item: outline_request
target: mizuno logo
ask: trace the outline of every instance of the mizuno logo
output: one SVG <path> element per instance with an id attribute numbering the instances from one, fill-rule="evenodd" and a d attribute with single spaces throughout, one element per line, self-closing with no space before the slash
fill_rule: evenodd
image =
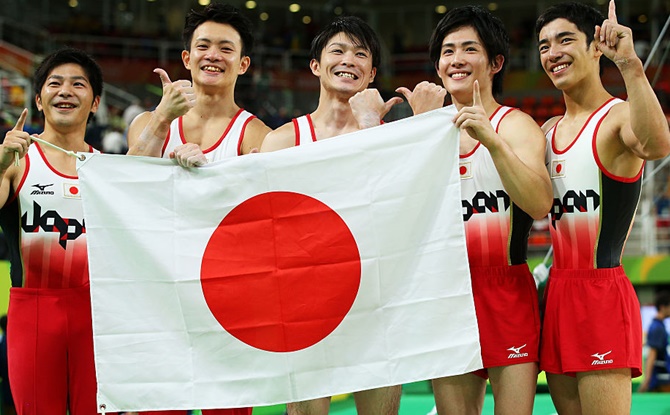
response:
<path id="1" fill-rule="evenodd" d="M 31 195 L 54 195 L 54 191 L 52 190 L 44 190 L 48 187 L 53 186 L 53 182 L 52 184 L 40 185 L 42 184 L 35 184 L 31 186 L 36 188 L 39 190 L 35 190 L 31 192 Z"/>
<path id="2" fill-rule="evenodd" d="M 606 356 L 612 352 L 611 350 L 607 352 L 602 354 L 595 353 L 590 356 L 597 358 L 596 359 L 598 360 L 593 360 L 592 365 L 596 365 L 611 364 L 613 363 L 613 359 L 611 359 L 605 360 L 605 356 Z"/>
<path id="3" fill-rule="evenodd" d="M 513 351 L 511 352 L 513 353 L 509 354 L 508 359 L 512 359 L 516 358 L 527 357 L 529 353 L 524 352 L 523 354 L 521 351 L 522 348 L 526 347 L 526 344 L 523 345 L 518 347 L 511 347 L 506 350 Z"/>

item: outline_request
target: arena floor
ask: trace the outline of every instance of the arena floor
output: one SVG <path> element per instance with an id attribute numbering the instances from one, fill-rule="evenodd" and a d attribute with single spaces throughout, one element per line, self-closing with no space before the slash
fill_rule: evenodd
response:
<path id="1" fill-rule="evenodd" d="M 634 393 L 631 415 L 670 415 L 670 394 L 648 393 L 644 394 Z M 427 393 L 413 393 L 409 394 L 403 393 L 399 415 L 427 415 L 433 407 L 434 403 L 432 395 Z M 538 393 L 535 399 L 533 415 L 556 415 L 549 393 Z M 330 415 L 356 415 L 353 398 L 349 396 L 332 402 Z M 255 408 L 252 415 L 282 415 L 284 410 L 283 406 L 274 406 L 276 407 Z M 487 415 L 493 415 L 493 396 L 487 393 L 482 414 Z"/>
<path id="2" fill-rule="evenodd" d="M 631 415 L 670 415 L 670 394 L 634 394 Z M 425 415 L 430 412 L 433 406 L 433 399 L 431 395 L 425 394 L 420 395 L 406 395 L 402 396 L 400 411 L 399 415 Z M 556 413 L 548 392 L 536 395 L 533 415 L 555 415 Z M 331 415 L 357 415 L 353 403 L 353 398 L 346 401 L 332 405 Z M 493 415 L 493 395 L 487 394 L 485 398 L 484 408 L 482 414 L 485 415 Z"/>

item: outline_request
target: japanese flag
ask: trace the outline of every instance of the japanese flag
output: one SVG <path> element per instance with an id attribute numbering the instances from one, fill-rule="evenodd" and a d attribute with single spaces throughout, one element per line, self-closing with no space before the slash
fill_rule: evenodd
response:
<path id="1" fill-rule="evenodd" d="M 77 166 L 87 228 L 99 406 L 107 411 L 242 407 L 283 403 L 469 372 L 481 368 L 480 348 L 465 247 L 460 197 L 457 130 L 451 122 L 453 111 L 443 109 L 285 151 L 233 158 L 194 169 L 179 168 L 171 160 L 94 154 Z"/>

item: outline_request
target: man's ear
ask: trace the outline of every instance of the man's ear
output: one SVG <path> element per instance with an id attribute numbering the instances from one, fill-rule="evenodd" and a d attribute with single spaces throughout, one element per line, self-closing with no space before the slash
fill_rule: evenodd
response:
<path id="1" fill-rule="evenodd" d="M 595 57 L 598 59 L 602 56 L 603 53 L 602 52 L 598 47 L 598 41 L 595 39 L 594 39 L 589 46 L 589 48 L 593 48 L 594 50 Z"/>
<path id="2" fill-rule="evenodd" d="M 375 67 L 373 67 L 371 72 L 370 83 L 370 84 L 373 83 L 377 72 L 377 68 Z"/>
<path id="3" fill-rule="evenodd" d="M 182 61 L 185 68 L 190 71 L 189 62 L 190 64 L 190 52 L 186 50 L 183 50 L 181 54 Z"/>
<path id="4" fill-rule="evenodd" d="M 250 57 L 248 56 L 242 56 L 238 73 L 238 75 L 243 75 L 247 71 L 250 66 Z"/>
<path id="5" fill-rule="evenodd" d="M 313 58 L 310 62 L 310 68 L 313 74 L 318 77 L 320 76 L 320 63 L 318 60 L 314 59 Z"/>
<path id="6" fill-rule="evenodd" d="M 100 102 L 101 97 L 100 96 L 96 96 L 93 101 L 92 104 L 90 113 L 91 112 L 95 114 L 97 112 Z"/>
<path id="7" fill-rule="evenodd" d="M 493 75 L 501 71 L 503 67 L 505 59 L 503 55 L 497 55 L 493 60 L 491 63 L 492 71 Z"/>

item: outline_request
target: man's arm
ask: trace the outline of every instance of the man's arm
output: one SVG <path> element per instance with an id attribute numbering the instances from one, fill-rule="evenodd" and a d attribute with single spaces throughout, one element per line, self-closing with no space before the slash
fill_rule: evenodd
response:
<path id="1" fill-rule="evenodd" d="M 628 97 L 628 103 L 624 105 L 618 105 L 612 108 L 612 118 L 618 121 L 620 126 L 619 137 L 627 148 L 640 159 L 649 160 L 662 158 L 670 154 L 670 130 L 661 106 L 644 72 L 643 65 L 635 52 L 631 28 L 618 24 L 614 0 L 610 0 L 608 17 L 600 27 L 596 27 L 595 38 L 599 50 L 608 58 L 613 61 L 621 73 L 625 84 Z"/>
<path id="2" fill-rule="evenodd" d="M 13 179 L 24 167 L 23 161 L 19 166 L 16 165 L 17 157 L 21 159 L 25 156 L 31 141 L 28 133 L 23 130 L 27 116 L 28 110 L 24 109 L 19 118 L 14 128 L 6 133 L 3 143 L 0 146 L 0 207 L 4 205 L 8 200 Z"/>
<path id="3" fill-rule="evenodd" d="M 259 118 L 254 118 L 249 123 L 246 128 L 243 139 L 241 149 L 242 154 L 250 154 L 254 149 L 259 150 L 261 149 L 264 139 L 272 130 L 267 126 Z"/>
<path id="4" fill-rule="evenodd" d="M 479 89 L 479 83 L 475 81 L 473 89 L 473 106 L 462 108 L 455 116 L 455 125 L 466 132 L 471 137 L 481 142 L 489 151 L 505 189 L 514 203 L 536 220 L 545 217 L 550 210 L 553 201 L 552 190 L 549 176 L 544 164 L 546 141 L 538 125 L 527 115 L 519 111 L 513 111 L 504 118 L 499 128 L 500 134 L 495 132 L 483 107 Z"/>
<path id="5" fill-rule="evenodd" d="M 195 95 L 190 81 L 186 80 L 171 81 L 167 74 L 163 69 L 158 68 L 154 70 L 160 77 L 162 83 L 163 93 L 162 99 L 154 111 L 141 114 L 133 121 L 128 130 L 128 143 L 129 149 L 127 154 L 160 157 L 162 148 L 170 127 L 170 123 L 175 119 L 185 114 L 195 105 Z"/>
<path id="6" fill-rule="evenodd" d="M 553 194 L 550 178 L 545 164 L 546 146 L 546 140 L 539 126 L 531 117 L 520 111 L 514 111 L 502 120 L 499 131 L 507 148 L 501 147 L 498 154 L 492 156 L 504 186 L 514 203 L 536 220 L 546 217 L 550 210 L 553 203 Z"/>
<path id="7" fill-rule="evenodd" d="M 653 370 L 657 356 L 657 351 L 654 347 L 650 347 L 647 355 L 645 363 L 643 372 L 644 376 L 642 382 L 638 388 L 638 392 L 647 392 L 653 375 Z"/>
<path id="8" fill-rule="evenodd" d="M 287 148 L 294 147 L 296 139 L 293 122 L 289 122 L 267 134 L 260 148 L 260 152 L 268 152 L 275 151 Z"/>

